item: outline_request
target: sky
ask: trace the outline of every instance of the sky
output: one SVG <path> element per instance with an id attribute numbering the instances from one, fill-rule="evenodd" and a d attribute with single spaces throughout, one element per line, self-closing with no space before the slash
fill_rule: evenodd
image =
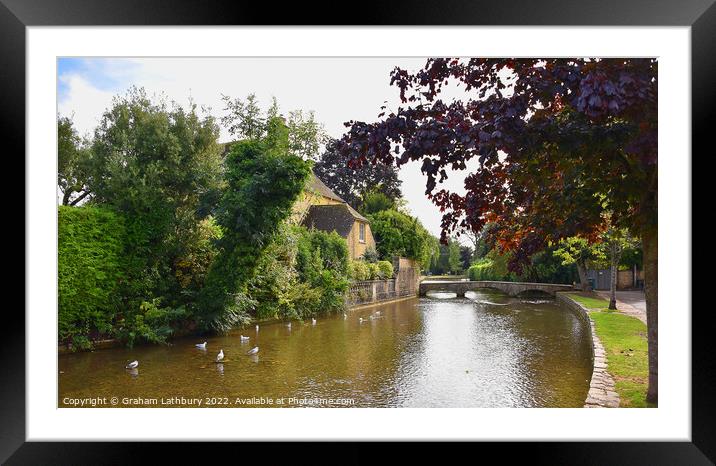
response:
<path id="1" fill-rule="evenodd" d="M 105 110 L 111 106 L 113 95 L 123 95 L 131 86 L 144 87 L 150 95 L 161 96 L 185 106 L 192 100 L 218 118 L 223 115 L 222 94 L 242 98 L 253 92 L 264 109 L 270 105 L 272 97 L 276 97 L 283 113 L 293 110 L 314 111 L 317 121 L 323 124 L 327 133 L 334 138 L 340 138 L 345 130 L 344 122 L 352 120 L 375 122 L 386 100 L 389 109 L 394 110 L 399 106 L 399 90 L 389 85 L 389 74 L 395 66 L 415 71 L 424 65 L 426 58 L 211 58 L 58 58 L 58 113 L 63 116 L 71 116 L 80 135 L 91 135 Z M 425 178 L 420 171 L 419 162 L 410 162 L 400 168 L 401 188 L 410 213 L 416 216 L 432 234 L 439 236 L 441 213 L 425 196 Z M 449 177 L 440 187 L 464 194 L 463 179 L 475 165 L 468 164 L 468 171 L 448 172 Z M 449 89 L 443 100 L 460 97 L 461 90 Z M 222 127 L 220 141 L 230 140 L 228 132 Z"/>

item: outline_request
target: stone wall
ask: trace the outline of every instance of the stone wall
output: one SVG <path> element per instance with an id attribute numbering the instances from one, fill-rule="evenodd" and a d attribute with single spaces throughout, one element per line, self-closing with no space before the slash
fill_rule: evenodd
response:
<path id="1" fill-rule="evenodd" d="M 595 325 L 589 315 L 589 311 L 579 303 L 571 298 L 568 293 L 558 292 L 556 295 L 556 301 L 560 303 L 573 312 L 584 322 L 588 325 L 592 339 L 592 350 L 593 372 L 591 378 L 589 391 L 584 406 L 586 408 L 614 408 L 619 407 L 620 399 L 615 390 L 614 380 L 607 370 L 608 364 L 606 353 L 602 344 L 595 331 Z"/>
<path id="2" fill-rule="evenodd" d="M 393 261 L 394 271 L 394 278 L 386 280 L 375 280 L 352 282 L 349 287 L 347 302 L 347 306 L 353 306 L 388 301 L 417 295 L 419 280 L 419 268 L 416 262 L 412 260 L 404 258 L 397 258 Z"/>

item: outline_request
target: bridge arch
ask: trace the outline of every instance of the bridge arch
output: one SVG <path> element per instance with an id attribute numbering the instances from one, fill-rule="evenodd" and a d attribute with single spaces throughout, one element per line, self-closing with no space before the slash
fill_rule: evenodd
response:
<path id="1" fill-rule="evenodd" d="M 426 296 L 428 292 L 453 292 L 459 297 L 464 297 L 467 291 L 472 291 L 483 288 L 492 288 L 503 292 L 511 296 L 516 296 L 524 293 L 538 291 L 554 297 L 557 291 L 568 291 L 573 289 L 572 285 L 536 283 L 494 281 L 422 281 L 419 286 L 419 292 L 420 296 Z"/>

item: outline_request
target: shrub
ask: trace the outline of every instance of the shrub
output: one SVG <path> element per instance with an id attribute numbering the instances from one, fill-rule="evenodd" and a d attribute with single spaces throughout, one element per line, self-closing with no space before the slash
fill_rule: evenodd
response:
<path id="1" fill-rule="evenodd" d="M 59 312 L 58 316 L 59 342 L 70 343 L 79 348 L 87 348 L 91 346 L 90 339 L 110 336 L 120 300 L 119 285 L 123 277 L 124 267 L 123 256 L 125 233 L 123 217 L 107 209 L 98 207 L 76 207 L 60 206 L 58 213 L 58 296 Z"/>
<path id="2" fill-rule="evenodd" d="M 299 272 L 305 275 L 308 272 L 306 267 L 315 251 L 320 251 L 320 258 L 322 267 L 326 269 L 333 270 L 342 275 L 347 275 L 349 262 L 347 245 L 345 240 L 334 231 L 330 233 L 313 229 L 309 230 L 303 227 L 295 227 L 298 234 L 298 247 L 297 264 Z"/>
<path id="3" fill-rule="evenodd" d="M 378 254 L 375 248 L 371 247 L 367 248 L 362 257 L 362 258 L 365 262 L 372 263 L 376 262 L 380 259 L 379 258 Z"/>
<path id="4" fill-rule="evenodd" d="M 253 302 L 246 302 L 244 307 L 256 317 L 261 319 L 268 318 L 284 318 L 297 317 L 294 308 L 294 289 L 298 281 L 298 273 L 296 269 L 297 241 L 297 235 L 295 231 L 283 224 L 278 232 L 273 238 L 260 257 L 254 276 L 249 281 L 247 287 L 247 295 Z"/>
<path id="5" fill-rule="evenodd" d="M 335 232 L 329 233 L 317 230 L 309 230 L 297 226 L 299 233 L 297 259 L 297 269 L 300 281 L 313 290 L 298 290 L 296 297 L 296 307 L 300 317 L 321 313 L 333 312 L 343 308 L 348 287 L 348 274 L 349 268 L 348 249 L 345 240 Z"/>
<path id="6" fill-rule="evenodd" d="M 377 263 L 368 263 L 367 265 L 369 272 L 369 278 L 370 280 L 374 280 L 378 279 L 380 274 L 380 270 Z"/>
<path id="7" fill-rule="evenodd" d="M 392 263 L 388 261 L 380 261 L 377 263 L 379 270 L 379 277 L 382 279 L 389 279 L 393 277 L 394 271 Z"/>
<path id="8" fill-rule="evenodd" d="M 160 307 L 161 298 L 155 298 L 150 301 L 145 301 L 141 303 L 138 310 L 128 313 L 126 318 L 119 322 L 119 327 L 117 330 L 117 336 L 131 347 L 138 341 L 147 341 L 153 343 L 166 343 L 167 338 L 172 335 L 174 331 L 173 324 L 177 321 L 185 317 L 186 312 L 184 307 L 175 308 L 167 307 Z"/>
<path id="9" fill-rule="evenodd" d="M 350 264 L 352 264 L 353 274 L 352 278 L 356 281 L 361 281 L 368 280 L 370 276 L 370 272 L 367 264 L 363 261 L 354 261 Z"/>

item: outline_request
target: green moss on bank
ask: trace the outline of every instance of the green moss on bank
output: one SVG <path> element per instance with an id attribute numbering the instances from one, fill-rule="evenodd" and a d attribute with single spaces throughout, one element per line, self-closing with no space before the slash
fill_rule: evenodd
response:
<path id="1" fill-rule="evenodd" d="M 613 311 L 608 310 L 608 301 L 590 296 L 579 294 L 568 294 L 571 298 L 588 308 L 590 316 L 594 323 L 596 332 L 605 349 L 608 363 L 608 371 L 615 380 L 615 390 L 620 395 L 620 407 L 655 407 L 654 403 L 646 403 L 646 394 L 648 386 L 648 350 L 646 325 L 638 319 Z"/>

